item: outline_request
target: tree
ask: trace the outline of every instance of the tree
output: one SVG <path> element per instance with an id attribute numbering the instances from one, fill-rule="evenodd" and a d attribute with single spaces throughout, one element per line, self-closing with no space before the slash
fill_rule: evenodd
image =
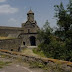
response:
<path id="1" fill-rule="evenodd" d="M 56 13 L 55 14 L 55 18 L 57 18 L 57 23 L 58 27 L 56 31 L 55 32 L 54 34 L 52 29 L 53 28 L 51 28 L 49 23 L 48 20 L 46 21 L 44 26 L 43 27 L 38 33 L 38 39 L 40 40 L 41 44 L 39 46 L 40 50 L 42 50 L 46 56 L 52 58 L 65 60 L 70 61 L 72 61 L 72 0 L 70 0 L 69 4 L 68 5 L 66 11 L 65 9 L 62 2 L 61 3 L 60 5 L 55 5 L 55 9 Z"/>
<path id="2" fill-rule="evenodd" d="M 57 19 L 57 24 L 59 28 L 57 31 L 58 33 L 58 30 L 60 34 L 64 36 L 62 38 L 66 39 L 68 36 L 67 37 L 67 32 L 70 28 L 72 21 L 70 13 L 71 15 L 71 11 L 69 14 L 68 11 L 64 9 L 64 7 L 62 1 L 60 5 L 56 5 L 54 6 L 55 8 L 56 13 L 55 16 Z M 68 9 L 70 12 L 71 10 L 71 6 L 69 4 Z"/>
<path id="3" fill-rule="evenodd" d="M 49 44 L 50 42 L 50 36 L 52 32 L 52 29 L 49 24 L 48 20 L 46 20 L 45 25 L 44 24 L 43 28 L 40 28 L 42 29 L 38 31 L 38 38 L 41 43 Z"/>
<path id="4" fill-rule="evenodd" d="M 59 27 L 59 29 L 54 33 L 57 34 L 57 36 L 64 39 L 64 41 L 63 41 L 65 45 L 65 51 L 64 56 L 65 54 L 65 60 L 72 61 L 72 56 L 71 58 L 72 52 L 72 0 L 69 0 L 69 5 L 68 3 L 67 7 L 65 11 L 63 4 L 62 5 L 62 1 L 60 5 L 55 5 L 55 9 L 56 13 L 55 16 L 57 19 L 57 24 Z"/>
<path id="5" fill-rule="evenodd" d="M 64 49 L 61 47 L 63 47 L 63 43 L 59 42 L 59 39 L 55 37 L 57 36 L 54 36 L 52 30 L 53 32 L 52 28 L 51 28 L 49 23 L 48 20 L 45 22 L 45 24 L 42 29 L 38 32 L 38 38 L 41 42 L 41 45 L 40 43 L 39 47 L 44 53 L 47 57 L 56 58 L 58 58 L 59 59 L 62 54 L 63 51 L 64 53 Z"/>
<path id="6" fill-rule="evenodd" d="M 45 23 L 45 24 L 38 32 L 38 39 L 40 42 L 39 48 L 44 51 L 48 50 L 46 48 L 46 44 L 47 46 L 50 42 L 50 39 L 52 31 L 52 28 L 51 28 L 49 23 L 47 19 Z"/>
<path id="7" fill-rule="evenodd" d="M 67 9 L 72 19 L 72 0 L 69 0 L 69 5 L 68 3 Z"/>

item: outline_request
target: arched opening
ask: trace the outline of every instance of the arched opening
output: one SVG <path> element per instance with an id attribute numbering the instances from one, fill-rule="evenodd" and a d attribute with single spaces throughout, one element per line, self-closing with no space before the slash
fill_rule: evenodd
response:
<path id="1" fill-rule="evenodd" d="M 36 38 L 33 36 L 30 37 L 30 42 L 31 46 L 36 46 Z"/>
<path id="2" fill-rule="evenodd" d="M 23 42 L 23 45 L 25 45 L 25 42 Z"/>
<path id="3" fill-rule="evenodd" d="M 10 50 L 13 51 L 13 49 Z"/>

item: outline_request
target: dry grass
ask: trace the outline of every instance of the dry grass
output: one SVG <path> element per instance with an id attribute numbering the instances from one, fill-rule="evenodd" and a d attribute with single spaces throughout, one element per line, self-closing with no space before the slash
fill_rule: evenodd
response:
<path id="1" fill-rule="evenodd" d="M 33 50 L 28 48 L 27 48 L 23 50 L 22 53 L 22 54 L 30 56 L 39 57 L 40 57 L 40 56 L 34 53 L 33 54 Z"/>
<path id="2" fill-rule="evenodd" d="M 0 39 L 8 39 L 8 37 L 0 37 Z"/>
<path id="3" fill-rule="evenodd" d="M 1 40 L 6 39 L 13 39 L 15 38 L 9 37 L 0 37 Z"/>

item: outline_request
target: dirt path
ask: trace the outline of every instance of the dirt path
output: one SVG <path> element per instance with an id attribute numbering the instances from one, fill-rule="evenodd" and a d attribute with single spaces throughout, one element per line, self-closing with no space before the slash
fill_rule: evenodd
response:
<path id="1" fill-rule="evenodd" d="M 33 54 L 32 48 L 28 48 L 22 51 L 22 53 L 26 55 L 37 57 L 41 57 L 40 56 L 34 53 Z"/>

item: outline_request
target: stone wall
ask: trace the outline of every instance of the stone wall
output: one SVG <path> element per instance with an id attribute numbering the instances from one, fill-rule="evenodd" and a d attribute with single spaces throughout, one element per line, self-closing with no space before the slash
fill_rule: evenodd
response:
<path id="1" fill-rule="evenodd" d="M 0 49 L 8 50 L 13 51 L 20 51 L 21 49 L 22 39 L 2 39 L 4 40 L 0 40 Z"/>
<path id="2" fill-rule="evenodd" d="M 28 20 L 27 22 L 22 24 L 23 25 L 22 28 L 24 29 L 24 33 L 37 33 L 38 30 L 40 30 L 37 24 L 35 23 L 28 23 L 27 25 Z"/>
<path id="3" fill-rule="evenodd" d="M 24 44 L 27 46 L 33 46 L 31 44 L 30 37 L 35 37 L 35 42 L 37 47 L 40 43 L 38 39 L 37 40 L 37 35 L 39 34 L 35 33 L 23 33 L 18 36 L 18 37 L 23 39 Z M 34 41 L 33 40 L 33 42 L 34 42 Z M 34 46 L 35 46 L 35 45 L 34 44 Z"/>
<path id="4" fill-rule="evenodd" d="M 23 28 L 13 27 L 1 27 L 0 25 L 0 36 L 1 36 L 5 37 L 3 36 L 8 37 L 6 36 L 10 37 L 14 36 L 12 37 L 16 37 L 25 30 L 21 29 Z"/>

